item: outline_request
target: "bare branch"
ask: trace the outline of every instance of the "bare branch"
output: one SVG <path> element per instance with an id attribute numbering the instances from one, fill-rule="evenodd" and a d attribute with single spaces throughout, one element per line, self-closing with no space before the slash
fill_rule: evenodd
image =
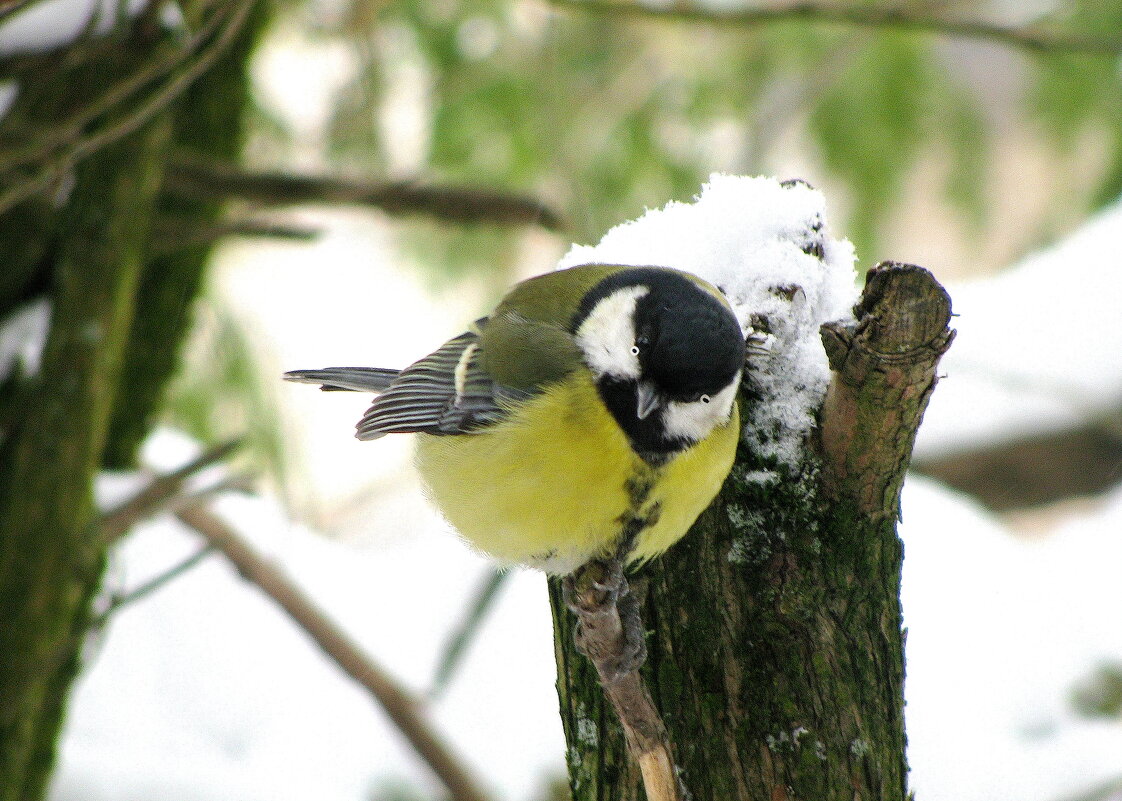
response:
<path id="1" fill-rule="evenodd" d="M 196 227 L 192 228 L 188 219 L 158 218 L 153 224 L 150 247 L 152 255 L 162 255 L 190 247 L 212 244 L 229 236 L 256 237 L 293 240 L 300 242 L 308 242 L 320 236 L 322 231 L 314 227 L 256 219 L 227 219 L 202 228 Z"/>
<path id="2" fill-rule="evenodd" d="M 169 43 L 153 49 L 153 54 L 143 63 L 116 82 L 111 84 L 100 94 L 48 128 L 38 130 L 20 147 L 0 150 L 0 165 L 7 171 L 22 164 L 32 164 L 46 160 L 53 150 L 78 142 L 89 124 L 123 106 L 142 90 L 154 84 L 190 59 L 216 31 L 224 20 L 222 14 L 213 14 L 206 24 L 186 42 Z M 94 25 L 98 16 L 95 12 L 89 24 Z M 80 60 L 72 57 L 68 61 Z"/>
<path id="3" fill-rule="evenodd" d="M 0 23 L 26 9 L 42 0 L 0 0 Z"/>
<path id="4" fill-rule="evenodd" d="M 458 758 L 425 718 L 421 704 L 400 686 L 300 589 L 293 579 L 278 566 L 260 555 L 230 526 L 209 510 L 199 505 L 179 510 L 177 515 L 181 521 L 204 536 L 210 544 L 223 552 L 245 579 L 253 583 L 275 602 L 353 679 L 367 689 L 409 741 L 419 755 L 443 783 L 452 797 L 458 801 L 488 801 L 488 797 Z"/>
<path id="5" fill-rule="evenodd" d="M 214 548 L 208 544 L 197 549 L 194 553 L 153 578 L 125 593 L 115 594 L 111 597 L 106 608 L 99 613 L 95 621 L 91 624 L 92 628 L 101 628 L 109 618 L 124 607 L 143 599 L 193 568 L 214 552 Z"/>
<path id="6" fill-rule="evenodd" d="M 4 212 L 22 200 L 51 186 L 70 169 L 81 160 L 137 130 L 170 104 L 198 78 L 207 71 L 231 43 L 244 24 L 256 0 L 238 0 L 225 8 L 226 12 L 212 40 L 186 61 L 160 86 L 130 111 L 110 121 L 94 132 L 80 136 L 57 154 L 46 159 L 37 172 L 21 180 L 14 181 L 12 186 L 0 194 L 0 213 Z"/>
<path id="7" fill-rule="evenodd" d="M 447 687 L 468 646 L 478 633 L 502 586 L 511 574 L 509 571 L 494 569 L 485 574 L 484 579 L 476 589 L 464 618 L 449 638 L 441 654 L 431 687 L 427 695 L 434 699 L 440 696 Z"/>
<path id="8" fill-rule="evenodd" d="M 882 7 L 853 4 L 842 5 L 805 2 L 775 7 L 758 8 L 718 9 L 689 4 L 649 5 L 623 0 L 549 0 L 554 6 L 593 13 L 700 23 L 747 28 L 794 20 L 826 23 L 868 28 L 890 28 L 919 31 L 954 37 L 992 41 L 1038 53 L 1079 53 L 1115 55 L 1122 51 L 1122 37 L 1066 34 L 1036 26 L 1016 27 L 985 21 L 926 16 L 906 7 L 892 6 Z"/>
<path id="9" fill-rule="evenodd" d="M 96 525 L 103 542 L 111 543 L 118 539 L 143 520 L 167 509 L 181 493 L 186 482 L 193 476 L 205 469 L 222 461 L 241 445 L 241 439 L 236 439 L 218 445 L 173 472 L 153 478 L 150 483 L 132 497 L 97 519 Z"/>
<path id="10" fill-rule="evenodd" d="M 952 454 L 913 460 L 912 469 L 974 496 L 992 510 L 1006 512 L 1031 507 L 1037 507 L 1078 497 L 1096 495 L 1116 486 L 1121 478 L 1119 467 L 1122 462 L 1122 434 L 1113 420 L 1099 419 L 1071 428 L 1052 432 L 1036 433 L 1016 440 L 976 444 Z"/>
<path id="11" fill-rule="evenodd" d="M 417 182 L 368 182 L 325 176 L 303 176 L 272 172 L 244 171 L 237 166 L 180 159 L 172 165 L 165 181 L 166 190 L 185 196 L 222 199 L 236 197 L 268 205 L 289 205 L 308 202 L 373 205 L 389 214 L 422 214 L 459 223 L 534 224 L 553 231 L 564 226 L 559 215 L 540 201 L 524 196 L 471 187 L 425 185 Z"/>

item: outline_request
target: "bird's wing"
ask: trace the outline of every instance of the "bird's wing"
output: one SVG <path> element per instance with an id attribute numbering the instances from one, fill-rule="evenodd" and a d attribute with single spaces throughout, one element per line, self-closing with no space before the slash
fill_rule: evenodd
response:
<path id="1" fill-rule="evenodd" d="M 546 274 L 520 283 L 507 295 L 490 318 L 479 319 L 471 329 L 399 373 L 378 369 L 335 368 L 321 371 L 297 371 L 286 376 L 293 380 L 324 384 L 324 389 L 341 388 L 381 392 L 357 425 L 357 437 L 364 441 L 392 433 L 463 434 L 480 431 L 504 419 L 517 401 L 531 396 L 562 380 L 583 363 L 580 350 L 567 327 L 582 294 L 606 275 L 620 268 L 609 265 L 590 265 Z M 533 309 L 533 316 L 526 316 L 522 309 Z"/>
<path id="2" fill-rule="evenodd" d="M 401 371 L 395 369 L 360 367 L 334 367 L 317 370 L 298 370 L 286 372 L 283 377 L 289 381 L 312 384 L 320 384 L 323 391 L 337 391 L 342 390 L 379 393 L 385 391 Z"/>
<path id="3" fill-rule="evenodd" d="M 357 437 L 362 440 L 375 439 L 390 433 L 460 434 L 475 431 L 498 422 L 507 415 L 501 400 L 515 398 L 522 393 L 497 386 L 483 364 L 477 327 L 449 341 L 433 353 L 401 371 L 375 400 L 357 425 Z"/>

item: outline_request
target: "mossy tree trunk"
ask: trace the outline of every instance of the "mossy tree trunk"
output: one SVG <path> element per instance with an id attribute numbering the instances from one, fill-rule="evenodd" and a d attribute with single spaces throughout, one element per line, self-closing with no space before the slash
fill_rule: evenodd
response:
<path id="1" fill-rule="evenodd" d="M 804 467 L 765 484 L 756 480 L 761 469 L 776 470 L 743 445 L 723 491 L 682 542 L 631 580 L 641 594 L 650 657 L 643 671 L 667 727 L 681 777 L 696 801 L 903 801 L 907 796 L 903 708 L 904 640 L 899 593 L 903 552 L 896 530 L 900 489 L 918 425 L 936 381 L 936 363 L 951 341 L 949 299 L 928 272 L 911 266 L 888 264 L 872 270 L 852 328 L 824 325 L 822 333 L 834 375 Z M 573 619 L 552 587 L 560 694 L 574 801 L 631 801 L 643 798 L 638 769 L 628 761 L 622 734 L 589 662 L 574 651 Z"/>
<path id="2" fill-rule="evenodd" d="M 0 801 L 35 801 L 45 794 L 70 686 L 77 674 L 108 547 L 100 537 L 92 491 L 94 478 L 103 464 L 128 464 L 172 370 L 206 255 L 197 249 L 175 263 L 150 257 L 150 233 L 168 207 L 159 190 L 176 142 L 191 139 L 225 157 L 240 146 L 247 52 L 261 21 L 252 15 L 253 1 L 217 5 L 200 0 L 181 4 L 194 40 L 166 30 L 156 18 L 160 5 L 105 37 L 79 40 L 63 52 L 8 59 L 1 67 L 21 85 L 15 105 L 0 124 L 0 161 L 5 205 L 0 215 L 0 246 L 10 267 L 0 285 L 0 321 L 29 301 L 44 297 L 50 304 L 49 330 L 39 369 L 29 376 L 15 371 L 0 388 Z M 215 208 L 198 206 L 176 208 L 183 226 L 210 224 Z M 211 115 L 196 113 L 209 104 Z"/>

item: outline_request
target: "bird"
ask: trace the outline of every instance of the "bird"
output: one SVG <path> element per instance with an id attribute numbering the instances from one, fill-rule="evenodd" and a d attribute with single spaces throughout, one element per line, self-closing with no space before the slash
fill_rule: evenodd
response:
<path id="1" fill-rule="evenodd" d="M 740 433 L 737 395 L 746 364 L 746 335 L 721 290 L 695 275 L 668 267 L 588 264 L 545 273 L 514 285 L 490 314 L 406 369 L 347 367 L 289 371 L 286 380 L 321 385 L 321 389 L 369 392 L 378 395 L 356 426 L 358 440 L 373 440 L 393 433 L 416 433 L 416 464 L 428 496 L 467 543 L 504 565 L 523 565 L 564 577 L 591 560 L 615 557 L 633 568 L 658 556 L 683 537 L 718 492 L 732 466 Z"/>

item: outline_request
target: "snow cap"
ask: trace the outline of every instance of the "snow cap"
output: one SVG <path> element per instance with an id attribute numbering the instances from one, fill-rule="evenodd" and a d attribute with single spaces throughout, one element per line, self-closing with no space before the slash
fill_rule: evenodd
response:
<path id="1" fill-rule="evenodd" d="M 561 269 L 591 263 L 673 267 L 700 276 L 725 292 L 744 331 L 765 343 L 768 355 L 750 355 L 745 380 L 748 401 L 742 407 L 743 439 L 759 456 L 793 468 L 802 462 L 803 444 L 826 392 L 830 372 L 818 331 L 822 323 L 851 317 L 857 294 L 854 277 L 855 250 L 847 240 L 835 240 L 826 233 L 824 196 L 804 182 L 714 174 L 692 203 L 673 202 L 610 229 L 596 246 L 574 245 L 558 264 Z"/>

